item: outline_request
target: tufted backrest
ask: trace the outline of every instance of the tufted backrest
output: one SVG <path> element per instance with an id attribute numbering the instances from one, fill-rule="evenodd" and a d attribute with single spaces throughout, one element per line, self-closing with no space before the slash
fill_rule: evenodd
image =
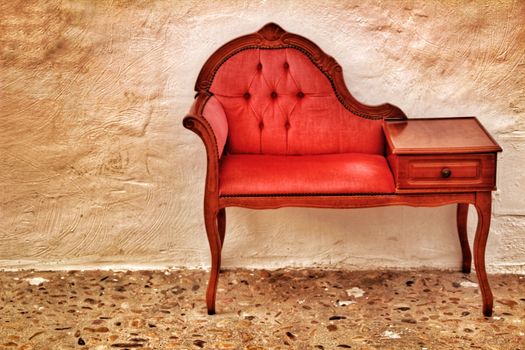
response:
<path id="1" fill-rule="evenodd" d="M 239 52 L 221 65 L 214 78 L 210 90 L 223 106 L 228 122 L 229 133 L 227 152 L 233 153 L 285 154 L 290 155 L 311 154 L 348 153 L 353 152 L 382 154 L 384 149 L 384 145 L 381 120 L 372 120 L 356 116 L 345 108 L 337 98 L 329 79 L 301 52 L 293 48 L 281 49 L 250 49 Z"/>
<path id="2" fill-rule="evenodd" d="M 194 88 L 200 94 L 213 97 L 208 100 L 210 108 L 205 107 L 205 111 L 222 110 L 218 119 L 227 120 L 227 125 L 222 131 L 227 137 L 224 150 L 229 153 L 241 153 L 291 155 L 345 153 L 363 153 L 384 154 L 384 141 L 381 121 L 386 118 L 406 118 L 405 114 L 397 107 L 387 103 L 376 106 L 368 106 L 357 101 L 348 90 L 345 85 L 341 66 L 314 43 L 304 37 L 285 31 L 275 23 L 268 23 L 255 33 L 236 38 L 221 47 L 204 63 Z"/>

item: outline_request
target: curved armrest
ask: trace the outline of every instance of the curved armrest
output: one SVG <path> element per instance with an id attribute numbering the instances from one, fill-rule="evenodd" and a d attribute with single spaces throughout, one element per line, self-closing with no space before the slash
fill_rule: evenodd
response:
<path id="1" fill-rule="evenodd" d="M 183 126 L 188 129 L 196 133 L 201 139 L 205 145 L 207 156 L 207 167 L 206 190 L 213 192 L 218 192 L 218 182 L 219 160 L 222 156 L 228 133 L 228 126 L 227 121 L 223 107 L 216 98 L 211 95 L 199 93 L 197 96 L 191 108 L 189 113 L 183 120 Z"/>

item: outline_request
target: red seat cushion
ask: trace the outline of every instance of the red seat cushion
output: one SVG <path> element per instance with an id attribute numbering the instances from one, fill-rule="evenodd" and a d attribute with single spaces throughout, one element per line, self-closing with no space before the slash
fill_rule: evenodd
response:
<path id="1" fill-rule="evenodd" d="M 343 153 L 341 154 L 290 156 L 242 154 L 227 155 L 222 159 L 220 171 L 220 195 L 224 196 L 247 195 L 295 194 L 345 194 L 368 193 L 394 193 L 393 177 L 385 158 L 380 155 L 356 153 Z"/>

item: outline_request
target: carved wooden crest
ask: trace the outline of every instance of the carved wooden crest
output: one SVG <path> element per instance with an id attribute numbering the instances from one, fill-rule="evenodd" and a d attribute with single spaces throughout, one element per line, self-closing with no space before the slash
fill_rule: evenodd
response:
<path id="1" fill-rule="evenodd" d="M 236 54 L 244 50 L 253 49 L 267 49 L 294 48 L 306 55 L 310 60 L 329 80 L 339 101 L 351 112 L 356 115 L 369 119 L 398 118 L 406 118 L 406 114 L 397 107 L 388 103 L 376 106 L 365 105 L 356 100 L 347 88 L 343 77 L 342 68 L 334 58 L 324 52 L 312 41 L 299 35 L 287 32 L 275 23 L 268 23 L 255 33 L 239 37 L 223 45 L 209 57 L 200 72 L 195 87 L 195 91 L 204 94 L 210 94 L 210 88 L 215 74 L 223 63 Z"/>

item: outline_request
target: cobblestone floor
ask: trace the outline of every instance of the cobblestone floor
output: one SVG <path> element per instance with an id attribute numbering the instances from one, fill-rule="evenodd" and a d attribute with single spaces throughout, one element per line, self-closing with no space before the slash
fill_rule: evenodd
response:
<path id="1" fill-rule="evenodd" d="M 307 269 L 303 270 L 229 270 L 221 275 L 217 303 L 217 316 L 206 315 L 204 296 L 207 273 L 199 270 L 142 271 L 128 272 L 99 271 L 43 272 L 0 272 L 0 349 L 300 349 L 525 349 L 525 276 L 509 275 L 491 275 L 490 279 L 496 299 L 494 316 L 486 319 L 481 312 L 481 301 L 474 274 L 433 271 L 391 272 Z"/>

